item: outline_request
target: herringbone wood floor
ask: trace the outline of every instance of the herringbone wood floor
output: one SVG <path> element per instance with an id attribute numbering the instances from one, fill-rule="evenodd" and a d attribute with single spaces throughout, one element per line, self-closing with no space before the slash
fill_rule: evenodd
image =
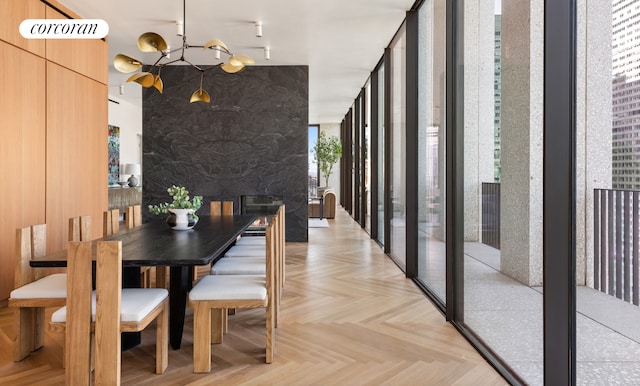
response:
<path id="1" fill-rule="evenodd" d="M 154 337 L 151 330 L 143 335 L 143 344 L 122 354 L 122 383 L 128 385 L 202 385 L 206 384 L 237 385 L 500 385 L 507 384 L 455 330 L 421 293 L 342 210 L 338 210 L 337 218 L 330 221 L 330 228 L 309 228 L 309 243 L 287 243 L 286 285 L 279 325 L 276 331 L 276 354 L 273 364 L 264 364 L 264 310 L 242 310 L 230 318 L 230 327 L 224 343 L 213 347 L 211 374 L 192 374 L 192 313 L 188 311 L 181 350 L 170 350 L 168 370 L 162 375 L 154 375 Z M 64 373 L 61 364 L 63 336 L 47 332 L 45 347 L 18 364 L 12 361 L 11 338 L 13 334 L 11 310 L 0 307 L 0 384 L 23 385 L 51 385 L 64 383 Z"/>

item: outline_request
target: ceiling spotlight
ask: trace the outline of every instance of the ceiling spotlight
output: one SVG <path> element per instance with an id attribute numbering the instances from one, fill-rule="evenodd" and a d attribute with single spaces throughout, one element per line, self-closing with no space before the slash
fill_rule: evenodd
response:
<path id="1" fill-rule="evenodd" d="M 261 21 L 257 21 L 255 24 L 255 29 L 256 37 L 261 37 L 263 36 L 262 27 L 262 23 Z"/>
<path id="2" fill-rule="evenodd" d="M 266 60 L 270 60 L 270 47 L 264 47 L 264 59 Z"/>
<path id="3" fill-rule="evenodd" d="M 183 36 L 184 34 L 184 22 L 181 20 L 180 20 L 176 22 L 176 35 L 179 36 Z"/>

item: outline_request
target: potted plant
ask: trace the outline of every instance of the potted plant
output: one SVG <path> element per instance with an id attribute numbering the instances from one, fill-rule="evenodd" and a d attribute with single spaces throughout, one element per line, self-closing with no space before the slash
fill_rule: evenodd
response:
<path id="1" fill-rule="evenodd" d="M 329 179 L 332 173 L 333 166 L 338 162 L 342 155 L 342 145 L 339 138 L 335 136 L 328 137 L 324 132 L 320 132 L 316 143 L 312 150 L 314 154 L 314 158 L 318 164 L 320 170 L 325 179 L 325 190 L 329 183 Z"/>
<path id="2" fill-rule="evenodd" d="M 168 194 L 172 197 L 173 201 L 169 203 L 167 202 L 156 205 L 148 205 L 149 212 L 153 214 L 169 213 L 167 220 L 168 225 L 174 230 L 184 230 L 193 228 L 198 220 L 198 216 L 194 213 L 201 207 L 202 201 L 202 196 L 197 196 L 189 197 L 189 191 L 184 187 L 174 185 L 167 189 Z"/>

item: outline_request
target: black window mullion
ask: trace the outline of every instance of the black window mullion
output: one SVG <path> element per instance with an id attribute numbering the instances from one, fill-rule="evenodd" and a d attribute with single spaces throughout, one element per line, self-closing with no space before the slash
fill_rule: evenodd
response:
<path id="1" fill-rule="evenodd" d="M 411 278 L 417 277 L 418 271 L 418 186 L 418 70 L 418 12 L 413 10 L 407 12 L 406 21 L 406 137 L 406 214 L 406 277 Z"/>
<path id="2" fill-rule="evenodd" d="M 544 353 L 544 384 L 576 385 L 576 334 L 575 330 L 576 316 L 575 217 L 575 183 L 576 179 L 575 162 L 575 145 L 576 141 L 575 126 L 576 24 L 576 0 L 545 0 L 544 32 L 544 129 L 543 225 Z"/>

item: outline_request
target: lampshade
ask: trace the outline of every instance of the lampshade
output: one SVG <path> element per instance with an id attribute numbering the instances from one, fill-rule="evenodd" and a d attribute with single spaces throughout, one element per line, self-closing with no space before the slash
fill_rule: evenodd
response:
<path id="1" fill-rule="evenodd" d="M 141 173 L 141 168 L 140 164 L 125 164 L 124 167 L 123 174 L 128 175 L 140 175 Z"/>

